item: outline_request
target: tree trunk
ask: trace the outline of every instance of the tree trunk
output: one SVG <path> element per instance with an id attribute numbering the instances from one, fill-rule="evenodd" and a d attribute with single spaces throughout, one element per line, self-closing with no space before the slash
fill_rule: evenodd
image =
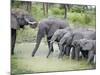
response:
<path id="1" fill-rule="evenodd" d="M 64 3 L 64 11 L 65 9 L 64 15 L 64 19 L 68 18 L 67 17 L 67 7 Z"/>
<path id="2" fill-rule="evenodd" d="M 48 3 L 46 3 L 46 16 L 48 16 Z"/>
<path id="3" fill-rule="evenodd" d="M 43 3 L 43 12 L 44 16 L 47 16 L 48 14 L 48 3 Z"/>
<path id="4" fill-rule="evenodd" d="M 27 11 L 31 13 L 31 10 L 32 4 L 33 3 L 29 2 L 27 4 Z"/>
<path id="5" fill-rule="evenodd" d="M 43 13 L 45 17 L 45 3 L 43 3 Z"/>

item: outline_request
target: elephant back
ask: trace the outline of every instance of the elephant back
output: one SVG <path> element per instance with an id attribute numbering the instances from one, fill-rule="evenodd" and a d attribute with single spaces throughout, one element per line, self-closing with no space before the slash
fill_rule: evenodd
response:
<path id="1" fill-rule="evenodd" d="M 73 41 L 76 40 L 83 39 L 84 37 L 81 32 L 73 32 Z"/>
<path id="2" fill-rule="evenodd" d="M 48 32 L 47 36 L 49 37 L 53 36 L 54 32 L 58 29 L 63 29 L 70 26 L 69 25 L 69 24 L 64 21 L 65 20 L 55 19 L 48 19 L 47 23 L 46 23 L 48 26 L 48 30 L 47 28 Z"/>
<path id="3" fill-rule="evenodd" d="M 77 28 L 79 29 L 75 29 L 73 30 L 74 38 L 72 39 L 77 40 L 85 38 L 88 39 L 96 40 L 96 32 L 94 30 L 90 30 L 83 28 Z"/>
<path id="4" fill-rule="evenodd" d="M 92 30 L 87 30 L 81 33 L 84 35 L 84 38 L 89 39 L 96 40 L 96 32 Z"/>

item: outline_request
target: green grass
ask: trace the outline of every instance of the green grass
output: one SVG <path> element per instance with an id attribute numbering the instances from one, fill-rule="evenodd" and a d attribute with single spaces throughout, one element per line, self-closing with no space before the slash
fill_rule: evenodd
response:
<path id="1" fill-rule="evenodd" d="M 63 71 L 67 71 L 78 70 L 91 69 L 96 68 L 91 65 L 89 65 L 85 62 L 87 61 L 85 60 L 78 61 L 72 60 L 66 56 L 62 59 L 58 59 L 59 50 L 58 49 L 57 45 L 54 45 L 54 50 L 55 48 L 54 54 L 53 52 L 47 60 L 46 56 L 48 52 L 48 47 L 45 43 L 41 43 L 41 44 L 35 56 L 36 57 L 31 57 L 31 54 L 35 44 L 33 43 L 19 43 L 21 44 L 16 44 L 15 50 L 15 54 L 16 55 L 12 56 L 11 60 L 12 58 L 11 62 L 12 74 L 32 73 L 46 72 Z"/>
<path id="2" fill-rule="evenodd" d="M 17 31 L 17 38 L 16 42 L 18 43 L 25 42 L 34 42 L 37 35 L 37 28 L 35 29 L 33 29 L 28 26 L 26 26 L 25 29 L 21 29 Z"/>

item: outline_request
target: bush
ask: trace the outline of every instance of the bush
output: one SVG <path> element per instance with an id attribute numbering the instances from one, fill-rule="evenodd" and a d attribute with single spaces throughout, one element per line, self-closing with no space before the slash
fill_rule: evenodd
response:
<path id="1" fill-rule="evenodd" d="M 51 9 L 52 13 L 52 14 L 57 15 L 63 15 L 64 14 L 64 10 L 62 9 L 57 8 L 53 8 Z"/>
<path id="2" fill-rule="evenodd" d="M 89 24 L 90 23 L 92 19 L 91 19 L 90 15 L 86 14 L 84 14 L 84 19 L 83 17 L 84 21 L 85 24 Z"/>
<path id="3" fill-rule="evenodd" d="M 95 26 L 95 15 L 90 16 L 92 15 L 91 14 L 83 13 L 79 13 L 73 12 L 75 13 L 68 13 L 68 17 L 69 21 L 70 21 L 74 24 L 77 23 L 75 24 L 86 25 L 90 25 L 91 27 L 91 25 L 94 26 Z"/>
<path id="4" fill-rule="evenodd" d="M 84 10 L 82 6 L 73 6 L 70 11 L 72 12 L 76 12 L 79 13 L 84 12 Z"/>
<path id="5" fill-rule="evenodd" d="M 32 14 L 35 18 L 35 19 L 39 21 L 43 18 L 45 17 L 43 13 L 43 9 L 42 11 L 40 4 L 39 6 L 33 5 L 32 8 Z"/>

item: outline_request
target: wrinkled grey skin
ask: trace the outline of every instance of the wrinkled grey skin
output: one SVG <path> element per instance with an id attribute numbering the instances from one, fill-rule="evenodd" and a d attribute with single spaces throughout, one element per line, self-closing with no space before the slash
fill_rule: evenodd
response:
<path id="1" fill-rule="evenodd" d="M 34 56 L 39 46 L 42 39 L 46 34 L 47 38 L 47 39 L 49 50 L 50 52 L 50 41 L 49 41 L 53 35 L 56 30 L 59 29 L 63 29 L 69 26 L 68 22 L 67 24 L 66 21 L 59 19 L 53 18 L 49 18 L 47 19 L 42 20 L 39 24 L 39 29 L 37 34 L 37 38 L 35 47 L 32 53 L 32 56 Z M 51 49 L 52 53 L 53 51 L 53 46 Z"/>
<path id="2" fill-rule="evenodd" d="M 70 31 L 71 31 L 71 28 L 69 27 L 67 27 L 63 29 L 57 29 L 50 40 L 50 49 L 47 56 L 47 59 L 52 51 L 53 43 L 56 41 L 57 42 L 61 41 L 60 40 L 64 35 L 65 34 Z M 59 47 L 59 44 L 58 45 Z M 64 47 L 63 46 L 63 48 L 64 48 Z"/>
<path id="3" fill-rule="evenodd" d="M 74 39 L 73 44 L 75 47 L 75 51 L 76 59 L 79 60 L 79 52 L 82 51 L 88 51 L 88 61 L 86 62 L 91 63 L 92 62 L 96 52 L 96 40 L 91 40 L 85 39 L 81 39 L 79 40 L 75 40 Z"/>
<path id="4" fill-rule="evenodd" d="M 75 46 L 72 45 L 72 42 L 75 40 L 86 38 L 89 39 L 95 39 L 95 31 L 90 30 L 81 28 L 75 29 L 71 29 L 70 27 L 70 30 L 63 30 L 65 29 L 61 30 L 60 29 L 56 31 L 50 41 L 51 41 L 51 46 L 50 44 L 51 48 L 53 46 L 53 42 L 62 35 L 64 35 L 59 39 L 59 46 L 60 52 L 59 57 L 64 55 L 64 51 L 66 54 L 67 55 L 69 55 L 70 51 L 70 48 Z M 74 49 L 76 48 L 73 48 L 72 52 L 71 56 L 72 54 L 72 58 L 76 57 L 75 56 L 75 50 Z M 63 33 L 64 33 L 65 34 L 63 34 Z M 59 34 L 59 35 L 58 36 L 58 34 Z"/>
<path id="5" fill-rule="evenodd" d="M 24 28 L 25 25 L 30 25 L 30 27 L 35 28 L 37 27 L 37 23 L 35 19 L 32 18 L 32 17 L 28 12 L 21 9 L 12 9 L 11 12 L 11 54 L 13 55 L 14 54 L 14 50 L 16 39 L 16 30 L 20 28 Z"/>
<path id="6" fill-rule="evenodd" d="M 92 40 L 96 40 L 96 32 L 95 31 L 86 29 L 87 30 L 82 30 L 76 31 L 76 30 L 72 32 L 74 33 L 73 42 L 74 40 L 87 39 Z M 80 57 L 76 54 L 74 54 L 78 52 L 77 51 L 75 48 L 77 48 L 72 44 L 73 49 L 71 55 L 73 56 L 70 58 L 74 59 L 75 57 L 77 58 Z M 83 50 L 83 53 L 82 51 L 83 55 L 87 57 L 87 53 L 89 53 L 85 51 L 85 53 Z"/>
<path id="7" fill-rule="evenodd" d="M 70 52 L 70 51 L 73 38 L 73 32 L 72 31 L 68 31 L 60 40 L 59 42 L 59 46 L 60 52 L 59 57 L 65 56 L 64 55 L 65 53 L 68 57 Z M 63 48 L 64 46 L 65 48 L 66 49 Z"/>

